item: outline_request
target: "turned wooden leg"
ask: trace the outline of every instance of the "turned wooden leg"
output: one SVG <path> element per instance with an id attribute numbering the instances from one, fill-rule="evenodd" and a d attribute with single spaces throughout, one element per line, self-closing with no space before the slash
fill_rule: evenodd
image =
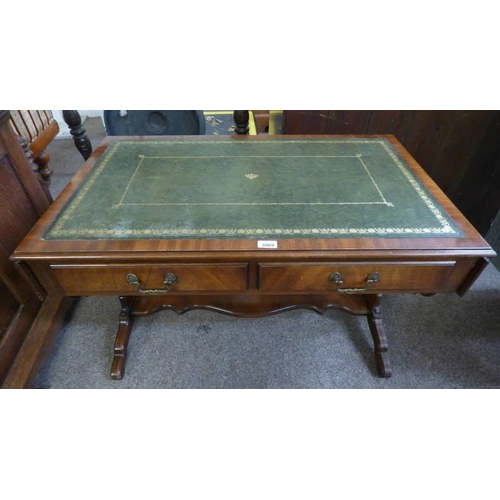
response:
<path id="1" fill-rule="evenodd" d="M 53 173 L 48 164 L 50 159 L 49 153 L 45 150 L 41 152 L 35 157 L 30 149 L 27 140 L 20 136 L 17 136 L 18 141 L 20 144 L 26 157 L 28 160 L 32 169 L 38 176 L 42 182 L 46 187 L 50 185 L 50 178 Z"/>
<path id="2" fill-rule="evenodd" d="M 366 295 L 366 296 L 371 312 L 368 316 L 368 322 L 374 344 L 374 352 L 377 366 L 377 370 L 380 377 L 387 378 L 391 376 L 392 372 L 387 352 L 388 350 L 388 345 L 387 338 L 385 334 L 381 316 L 380 303 L 382 298 L 382 294 Z"/>
<path id="3" fill-rule="evenodd" d="M 235 131 L 237 134 L 244 135 L 249 133 L 249 111 L 233 111 L 233 118 L 236 126 Z"/>
<path id="4" fill-rule="evenodd" d="M 45 149 L 34 158 L 35 163 L 38 167 L 38 172 L 47 186 L 51 185 L 50 184 L 50 179 L 53 172 L 48 164 L 50 159 L 49 153 Z"/>
<path id="5" fill-rule="evenodd" d="M 33 153 L 32 152 L 29 148 L 28 142 L 22 137 L 18 135 L 16 135 L 16 137 L 23 150 L 24 153 L 32 169 L 35 173 L 38 173 L 38 168 L 34 161 Z"/>
<path id="6" fill-rule="evenodd" d="M 127 354 L 127 349 L 133 323 L 132 307 L 135 297 L 130 297 L 120 296 L 119 299 L 122 307 L 119 316 L 119 325 L 114 347 L 114 355 L 111 368 L 111 378 L 119 380 L 122 379 L 125 371 L 125 365 Z"/>
<path id="7" fill-rule="evenodd" d="M 82 155 L 85 161 L 91 156 L 92 152 L 92 146 L 90 141 L 87 136 L 86 131 L 82 126 L 81 118 L 77 110 L 63 110 L 63 117 L 66 123 L 70 127 L 70 132 L 73 137 L 74 142 L 78 150 Z"/>
<path id="8" fill-rule="evenodd" d="M 18 142 L 19 142 L 28 161 L 32 170 L 43 189 L 50 203 L 53 201 L 52 197 L 47 184 L 42 177 L 34 160 L 34 157 L 32 152 L 29 148 L 28 142 L 23 138 L 21 136 L 17 136 Z"/>

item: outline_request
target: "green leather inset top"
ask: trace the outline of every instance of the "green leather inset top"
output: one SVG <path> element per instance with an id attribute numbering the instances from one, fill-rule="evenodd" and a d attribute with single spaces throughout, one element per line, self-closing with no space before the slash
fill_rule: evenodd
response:
<path id="1" fill-rule="evenodd" d="M 435 237 L 461 237 L 462 233 L 385 139 L 305 139 L 301 140 L 237 141 L 118 141 L 108 149 L 45 235 L 44 239 L 135 239 L 222 238 Z"/>

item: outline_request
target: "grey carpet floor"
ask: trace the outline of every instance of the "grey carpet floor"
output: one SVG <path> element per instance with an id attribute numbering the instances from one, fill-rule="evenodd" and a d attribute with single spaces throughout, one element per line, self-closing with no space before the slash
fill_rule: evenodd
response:
<path id="1" fill-rule="evenodd" d="M 427 297 L 412 294 L 386 296 L 383 303 L 384 322 L 389 340 L 389 353 L 394 375 L 389 379 L 377 378 L 370 332 L 365 318 L 353 316 L 341 311 L 331 310 L 321 316 L 311 311 L 294 311 L 260 319 L 240 319 L 205 311 L 193 311 L 180 316 L 168 310 L 136 320 L 130 342 L 125 377 L 119 382 L 109 377 L 114 339 L 118 323 L 119 304 L 116 297 L 83 297 L 75 307 L 72 315 L 59 332 L 55 347 L 37 377 L 36 387 L 41 388 L 432 388 L 500 388 L 500 272 L 491 264 L 464 298 L 451 294 L 444 294 Z M 50 147 L 54 174 L 51 190 L 56 196 L 83 162 L 70 140 L 54 140 Z M 85 125 L 95 148 L 104 135 L 100 119 L 88 119 Z"/>

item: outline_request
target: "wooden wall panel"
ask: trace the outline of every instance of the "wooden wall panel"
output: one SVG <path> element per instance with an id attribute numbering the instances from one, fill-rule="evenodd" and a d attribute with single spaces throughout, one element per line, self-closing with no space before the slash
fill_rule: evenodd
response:
<path id="1" fill-rule="evenodd" d="M 366 134 L 372 111 L 330 111 L 328 115 L 327 125 L 325 134 Z"/>
<path id="2" fill-rule="evenodd" d="M 401 143 L 404 143 L 409 129 L 409 127 L 414 111 L 382 111 L 372 111 L 366 133 L 369 134 L 377 134 L 381 133 L 394 135 Z"/>
<path id="3" fill-rule="evenodd" d="M 452 198 L 461 180 L 491 121 L 492 117 L 489 112 L 481 111 L 468 112 L 464 111 L 416 111 L 413 117 L 408 134 L 403 144 L 439 186 Z"/>
<path id="4" fill-rule="evenodd" d="M 438 182 L 439 174 L 439 166 L 436 161 L 436 159 L 440 150 L 447 139 L 454 122 L 456 115 L 456 111 L 437 111 L 433 112 L 425 111 L 415 111 L 412 118 L 405 140 L 403 144 L 417 161 L 426 171 L 440 186 L 446 192 L 444 186 Z"/>
<path id="5" fill-rule="evenodd" d="M 473 154 L 466 170 L 453 196 L 452 200 L 477 229 L 485 235 L 500 209 L 500 113 L 494 113 L 492 117 L 490 124 L 484 135 L 479 137 L 480 142 Z"/>
<path id="6" fill-rule="evenodd" d="M 307 111 L 300 110 L 296 111 L 285 111 L 283 119 L 284 120 L 283 127 L 287 134 L 325 134 L 327 128 L 329 111 Z"/>

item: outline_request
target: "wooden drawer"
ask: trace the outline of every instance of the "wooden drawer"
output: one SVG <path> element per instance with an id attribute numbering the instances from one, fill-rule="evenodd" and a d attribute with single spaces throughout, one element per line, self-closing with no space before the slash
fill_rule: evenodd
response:
<path id="1" fill-rule="evenodd" d="M 330 291 L 352 289 L 350 293 L 361 293 L 368 287 L 368 291 L 449 291 L 453 284 L 450 278 L 456 263 L 455 261 L 442 261 L 438 262 L 399 262 L 395 263 L 379 262 L 339 263 L 303 263 L 289 264 L 283 263 L 259 264 L 259 289 L 263 291 L 292 291 Z M 377 272 L 376 281 L 367 284 L 369 276 Z"/>
<path id="2" fill-rule="evenodd" d="M 247 289 L 247 264 L 181 265 L 146 265 L 134 264 L 126 265 L 91 265 L 85 266 L 63 265 L 51 265 L 52 271 L 67 294 L 72 295 L 81 295 L 97 293 L 102 293 L 128 295 L 152 295 L 162 293 L 167 293 L 166 286 L 169 293 L 194 291 L 198 292 L 211 291 L 238 291 Z M 134 274 L 140 284 L 134 284 L 134 279 L 128 276 Z M 165 281 L 172 281 L 172 274 L 175 278 L 175 282 L 165 285 Z M 170 279 L 165 280 L 168 274 Z"/>

